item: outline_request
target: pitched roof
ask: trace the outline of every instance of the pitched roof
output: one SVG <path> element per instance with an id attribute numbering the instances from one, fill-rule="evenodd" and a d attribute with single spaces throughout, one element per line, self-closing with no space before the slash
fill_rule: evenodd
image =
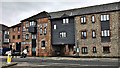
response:
<path id="1" fill-rule="evenodd" d="M 51 19 L 58 18 L 59 18 L 63 15 L 65 14 L 71 16 L 81 15 L 86 14 L 94 13 L 103 12 L 113 11 L 117 11 L 120 10 L 120 2 L 115 2 L 113 3 L 105 4 L 92 6 L 80 8 L 72 9 L 60 11 L 55 12 L 51 12 L 49 13 L 51 17 Z"/>
<path id="2" fill-rule="evenodd" d="M 22 22 L 27 21 L 31 21 L 41 18 L 49 17 L 50 16 L 46 11 L 42 11 L 44 12 L 41 12 L 28 18 L 23 20 L 20 21 Z"/>

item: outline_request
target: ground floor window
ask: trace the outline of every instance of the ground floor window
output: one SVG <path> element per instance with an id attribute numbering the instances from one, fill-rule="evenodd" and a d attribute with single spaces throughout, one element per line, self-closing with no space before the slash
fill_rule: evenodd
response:
<path id="1" fill-rule="evenodd" d="M 97 51 L 96 47 L 93 47 L 93 53 L 97 53 Z"/>
<path id="2" fill-rule="evenodd" d="M 88 51 L 87 47 L 82 47 L 82 54 L 87 54 L 88 52 Z"/>
<path id="3" fill-rule="evenodd" d="M 103 47 L 103 53 L 110 53 L 110 47 Z"/>

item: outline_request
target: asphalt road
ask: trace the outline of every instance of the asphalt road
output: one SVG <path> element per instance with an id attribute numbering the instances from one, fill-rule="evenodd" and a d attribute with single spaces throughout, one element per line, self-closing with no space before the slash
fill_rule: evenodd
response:
<path id="1" fill-rule="evenodd" d="M 119 65 L 118 61 L 115 61 L 109 60 L 110 61 L 106 60 L 60 60 L 56 59 L 58 60 L 44 59 L 39 58 L 41 59 L 32 58 L 34 59 L 26 58 L 14 58 L 13 57 L 12 62 L 18 62 L 18 65 L 10 67 L 8 68 L 119 68 L 118 65 Z M 1 60 L 4 62 L 7 60 L 5 58 Z"/>

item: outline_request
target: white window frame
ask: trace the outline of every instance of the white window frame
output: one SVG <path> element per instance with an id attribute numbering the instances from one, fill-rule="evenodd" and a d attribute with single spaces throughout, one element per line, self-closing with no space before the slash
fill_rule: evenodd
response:
<path id="1" fill-rule="evenodd" d="M 54 25 L 53 28 L 56 29 L 57 29 L 57 25 Z"/>
<path id="2" fill-rule="evenodd" d="M 96 31 L 94 29 L 92 32 L 92 38 L 95 38 L 96 36 Z"/>
<path id="3" fill-rule="evenodd" d="M 64 18 L 63 20 L 63 24 L 69 23 L 69 18 Z"/>
<path id="4" fill-rule="evenodd" d="M 100 31 L 102 32 L 102 36 L 105 37 L 111 36 L 110 35 L 110 30 L 102 30 L 104 31 Z"/>
<path id="5" fill-rule="evenodd" d="M 81 18 L 81 23 L 84 24 L 86 23 L 86 18 L 87 17 L 83 16 Z"/>
<path id="6" fill-rule="evenodd" d="M 32 21 L 30 22 L 30 26 L 35 26 L 36 24 L 36 22 Z"/>
<path id="7" fill-rule="evenodd" d="M 60 32 L 59 35 L 60 33 L 60 38 L 64 38 L 67 37 L 67 33 L 65 32 Z"/>
<path id="8" fill-rule="evenodd" d="M 105 21 L 110 20 L 110 15 L 108 14 L 102 14 L 101 17 L 101 21 Z"/>
<path id="9" fill-rule="evenodd" d="M 81 36 L 82 34 L 81 38 L 84 39 L 87 38 L 87 31 L 82 31 L 81 34 L 82 32 Z M 84 38 L 84 37 L 85 37 L 86 38 Z"/>
<path id="10" fill-rule="evenodd" d="M 92 15 L 92 20 L 93 24 L 95 21 L 95 17 L 96 16 Z"/>

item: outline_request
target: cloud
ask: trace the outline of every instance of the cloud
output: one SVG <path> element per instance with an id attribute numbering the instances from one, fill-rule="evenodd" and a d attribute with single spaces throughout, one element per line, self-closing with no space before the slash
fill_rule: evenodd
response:
<path id="1" fill-rule="evenodd" d="M 0 21 L 4 24 L 8 26 L 10 26 L 14 25 L 18 23 L 22 20 L 29 17 L 34 15 L 42 11 L 52 12 L 54 11 L 58 11 L 70 9 L 83 7 L 88 6 L 101 4 L 113 2 L 117 2 L 119 0 L 91 0 L 93 1 L 89 0 L 84 1 L 78 0 L 58 0 L 60 1 L 54 0 L 50 0 L 52 1 L 47 0 L 41 1 L 43 0 L 23 0 L 25 1 L 21 0 L 2 0 L 2 2 L 0 2 Z"/>

